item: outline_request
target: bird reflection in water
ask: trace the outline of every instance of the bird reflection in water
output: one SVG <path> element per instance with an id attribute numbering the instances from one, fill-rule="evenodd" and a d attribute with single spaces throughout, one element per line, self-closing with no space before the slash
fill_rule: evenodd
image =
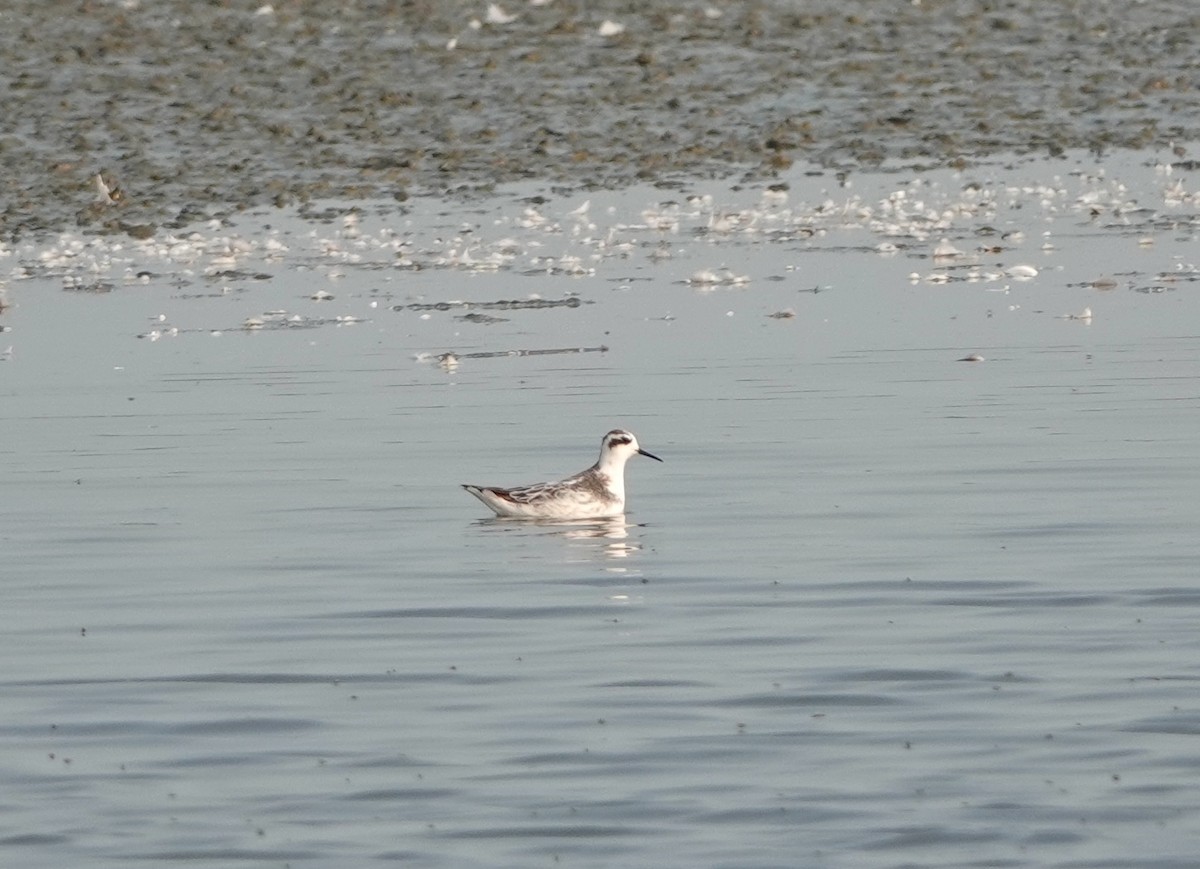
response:
<path id="1" fill-rule="evenodd" d="M 630 539 L 631 530 L 645 526 L 628 521 L 625 515 L 621 515 L 599 519 L 563 520 L 525 520 L 494 517 L 477 520 L 473 524 L 478 527 L 497 532 L 514 533 L 527 536 L 557 537 L 589 549 L 608 558 L 618 559 L 631 557 L 641 551 L 642 543 Z"/>

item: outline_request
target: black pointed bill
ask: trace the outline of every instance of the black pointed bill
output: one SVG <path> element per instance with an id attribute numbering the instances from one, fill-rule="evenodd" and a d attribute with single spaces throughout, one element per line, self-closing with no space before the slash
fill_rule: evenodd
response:
<path id="1" fill-rule="evenodd" d="M 637 453 L 641 455 L 658 461 L 663 462 L 663 460 L 657 456 L 650 453 L 642 449 L 638 449 Z"/>

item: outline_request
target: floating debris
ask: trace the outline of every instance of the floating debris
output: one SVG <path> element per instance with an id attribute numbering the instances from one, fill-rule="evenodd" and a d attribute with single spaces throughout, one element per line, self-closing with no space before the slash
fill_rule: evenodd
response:
<path id="1" fill-rule="evenodd" d="M 1076 320 L 1090 324 L 1093 317 L 1092 311 L 1090 307 L 1086 307 L 1078 314 L 1065 314 L 1060 316 L 1059 319 Z"/>
<path id="2" fill-rule="evenodd" d="M 259 272 L 254 273 L 233 269 L 226 269 L 226 270 L 207 272 L 204 277 L 211 279 L 231 280 L 255 280 L 262 281 L 269 280 L 273 277 L 271 274 Z"/>
<path id="3" fill-rule="evenodd" d="M 575 308 L 585 304 L 593 304 L 593 302 L 583 300 L 576 296 L 560 299 L 531 298 L 520 300 L 499 300 L 491 302 L 479 302 L 456 300 L 441 302 L 400 304 L 391 306 L 391 310 L 396 311 L 408 310 L 413 311 L 447 311 L 458 308 L 467 309 L 500 310 L 514 310 L 539 309 L 560 307 Z"/>
<path id="4" fill-rule="evenodd" d="M 69 276 L 63 279 L 63 290 L 70 292 L 100 294 L 110 293 L 116 288 L 113 283 L 101 280 L 85 281 L 81 276 Z"/>
<path id="5" fill-rule="evenodd" d="M 952 244 L 949 239 L 943 238 L 934 248 L 932 252 L 932 257 L 936 260 L 941 260 L 954 259 L 965 256 L 965 252 L 959 249 Z"/>
<path id="6" fill-rule="evenodd" d="M 351 325 L 367 322 L 363 319 L 349 314 L 330 318 L 317 318 L 294 314 L 281 310 L 265 312 L 260 316 L 249 317 L 243 321 L 240 328 L 247 331 L 305 329 L 312 329 L 330 325 L 338 326 Z M 213 334 L 223 330 L 205 330 Z"/>
<path id="7" fill-rule="evenodd" d="M 437 320 L 452 336 L 460 323 L 487 325 L 507 322 L 504 312 L 609 304 L 604 284 L 620 282 L 619 291 L 629 291 L 635 281 L 662 282 L 668 269 L 642 270 L 644 264 L 664 259 L 682 263 L 673 279 L 700 294 L 744 287 L 751 278 L 719 263 L 743 267 L 746 244 L 786 244 L 788 252 L 900 254 L 921 268 L 909 280 L 1021 296 L 1021 281 L 1036 278 L 1047 265 L 1032 265 L 1050 236 L 1042 227 L 1069 216 L 1103 215 L 1088 232 L 1117 231 L 1126 244 L 1145 237 L 1166 248 L 1200 231 L 1200 218 L 1132 201 L 1124 185 L 1100 175 L 1057 176 L 1048 183 L 973 181 L 963 186 L 899 180 L 868 195 L 858 195 L 844 177 L 809 193 L 782 185 L 756 190 L 748 185 L 716 196 L 673 189 L 644 203 L 611 205 L 601 192 L 589 199 L 558 189 L 433 221 L 415 204 L 413 219 L 395 220 L 391 208 L 351 210 L 340 204 L 300 209 L 299 218 L 327 223 L 320 231 L 296 228 L 285 219 L 239 231 L 232 221 L 189 212 L 190 225 L 161 223 L 158 236 L 143 239 L 64 232 L 47 243 L 0 242 L 0 261 L 14 258 L 5 280 L 51 277 L 72 293 L 128 293 L 136 283 L 174 292 L 172 300 L 214 299 L 259 291 L 260 282 L 287 293 L 286 274 L 293 268 L 312 274 L 306 288 L 289 292 L 313 303 L 343 299 L 352 313 L 362 315 L 382 307 L 409 313 L 404 321 Z M 1067 286 L 1082 288 L 1076 300 L 1091 302 L 1094 290 L 1124 289 L 1149 295 L 1169 292 L 1200 279 L 1198 266 L 1184 262 L 1156 274 L 1121 273 Z M 365 322 L 354 315 L 320 318 L 270 311 L 238 321 L 252 309 L 233 308 L 225 327 L 208 333 L 303 329 Z M 825 291 L 828 287 L 770 286 L 785 276 L 764 274 L 762 300 L 738 315 L 781 320 L 796 319 L 794 293 Z M 465 286 L 404 274 L 435 269 L 488 276 Z M 155 341 L 174 333 L 164 322 L 138 322 L 126 333 Z M 336 277 L 369 272 L 374 283 L 366 297 L 335 282 Z M 1018 221 L 1039 227 L 1024 241 L 1021 231 L 1003 231 Z M 423 341 L 461 341 L 430 329 Z M 548 287 L 558 298 L 525 295 L 527 289 Z M 543 280 L 549 275 L 579 276 L 569 283 Z M 1062 317 L 1090 323 L 1090 310 Z M 808 265 L 788 265 L 785 271 L 805 276 Z M 476 300 L 444 297 L 450 292 L 476 294 Z M 494 272 L 507 273 L 506 283 L 493 282 Z M 81 175 L 90 199 L 92 176 Z M 122 209 L 92 205 L 111 216 Z M 667 307 L 637 313 L 649 318 Z M 523 298 L 496 298 L 519 291 Z"/>
<path id="8" fill-rule="evenodd" d="M 137 335 L 138 339 L 144 339 L 153 342 L 166 337 L 175 337 L 179 335 L 180 331 L 177 327 L 171 326 L 165 326 L 164 328 L 151 330 L 148 332 Z"/>
<path id="9" fill-rule="evenodd" d="M 579 347 L 536 349 L 523 349 L 500 351 L 488 351 L 458 354 L 450 351 L 440 354 L 418 353 L 413 359 L 418 362 L 436 362 L 440 365 L 445 365 L 447 360 L 451 360 L 455 367 L 461 359 L 484 359 L 510 357 L 527 357 L 553 355 L 593 353 L 605 353 L 610 349 L 604 345 L 592 347 Z"/>
<path id="10" fill-rule="evenodd" d="M 727 268 L 722 268 L 718 270 L 703 269 L 696 272 L 684 282 L 690 285 L 705 288 L 720 286 L 741 286 L 750 283 L 749 275 L 737 275 Z"/>
<path id="11" fill-rule="evenodd" d="M 558 348 L 499 351 L 462 354 L 459 358 L 470 358 L 474 359 L 483 358 L 516 357 L 571 354 L 594 353 L 605 353 L 610 349 L 604 345 L 592 347 Z"/>
<path id="12" fill-rule="evenodd" d="M 528 276 L 541 275 L 564 275 L 577 277 L 595 275 L 595 268 L 584 265 L 582 258 L 576 256 L 564 255 L 556 260 L 548 259 L 534 259 L 535 262 L 542 268 L 526 270 L 522 273 Z"/>

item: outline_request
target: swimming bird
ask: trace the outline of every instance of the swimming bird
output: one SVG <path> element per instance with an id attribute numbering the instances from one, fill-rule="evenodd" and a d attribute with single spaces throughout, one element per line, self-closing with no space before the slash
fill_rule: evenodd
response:
<path id="1" fill-rule="evenodd" d="M 603 437 L 599 459 L 588 469 L 560 481 L 510 488 L 488 487 L 463 484 L 463 488 L 484 503 L 500 517 L 561 520 L 596 519 L 623 515 L 625 506 L 624 467 L 629 458 L 636 454 L 660 461 L 659 457 L 641 449 L 636 438 L 631 432 L 618 429 L 609 432 Z"/>

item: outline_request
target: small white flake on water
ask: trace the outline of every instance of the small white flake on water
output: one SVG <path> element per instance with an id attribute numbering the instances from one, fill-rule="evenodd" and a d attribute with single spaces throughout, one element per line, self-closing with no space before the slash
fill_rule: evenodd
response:
<path id="1" fill-rule="evenodd" d="M 934 259 L 952 259 L 964 256 L 964 252 L 956 247 L 948 239 L 944 238 L 933 248 L 932 255 Z"/>

